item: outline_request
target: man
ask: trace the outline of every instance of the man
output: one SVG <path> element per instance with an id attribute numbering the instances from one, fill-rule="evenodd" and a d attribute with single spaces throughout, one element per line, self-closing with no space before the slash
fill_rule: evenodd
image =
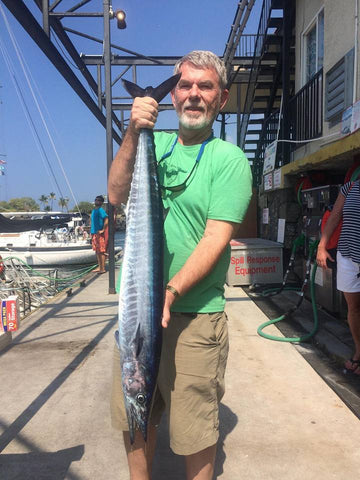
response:
<path id="1" fill-rule="evenodd" d="M 95 207 L 92 211 L 91 216 L 91 223 L 92 245 L 93 250 L 96 252 L 98 263 L 98 267 L 92 271 L 102 274 L 106 272 L 105 265 L 107 248 L 108 238 L 108 215 L 102 207 L 104 200 L 103 196 L 100 195 L 95 198 Z"/>
<path id="2" fill-rule="evenodd" d="M 182 58 L 175 66 L 175 73 L 181 72 L 181 78 L 170 95 L 180 121 L 178 135 L 155 131 L 155 140 L 159 179 L 162 186 L 164 208 L 169 209 L 164 225 L 165 246 L 164 251 L 164 274 L 167 285 L 162 319 L 163 343 L 157 390 L 146 447 L 139 431 L 135 438 L 135 443 L 131 448 L 122 403 L 119 360 L 115 358 L 112 403 L 113 426 L 123 430 L 131 478 L 145 480 L 150 478 L 156 431 L 162 404 L 165 404 L 169 422 L 171 448 L 176 453 L 185 456 L 187 480 L 210 480 L 213 474 L 218 434 L 218 416 L 219 404 L 224 392 L 224 374 L 228 351 L 227 320 L 224 311 L 224 283 L 230 257 L 229 241 L 234 235 L 246 212 L 251 195 L 251 174 L 247 159 L 239 147 L 212 137 L 212 126 L 216 116 L 227 100 L 226 71 L 223 62 L 211 52 L 195 51 Z M 134 99 L 130 121 L 123 143 L 113 162 L 109 177 L 109 200 L 115 205 L 126 202 L 130 187 L 140 128 L 154 128 L 158 112 L 158 103 L 150 97 Z"/>

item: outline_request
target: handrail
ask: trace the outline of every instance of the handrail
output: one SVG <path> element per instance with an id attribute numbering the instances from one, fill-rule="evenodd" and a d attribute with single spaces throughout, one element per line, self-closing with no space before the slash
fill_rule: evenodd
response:
<path id="1" fill-rule="evenodd" d="M 260 61 L 260 57 L 263 47 L 270 13 L 272 5 L 272 0 L 264 0 L 263 4 L 255 46 L 252 64 L 246 96 L 240 129 L 240 147 L 244 148 L 245 139 L 251 112 L 259 69 Z"/>
<path id="2" fill-rule="evenodd" d="M 290 131 L 291 139 L 301 141 L 313 139 L 322 136 L 323 128 L 323 69 L 320 69 L 289 101 L 290 115 Z"/>

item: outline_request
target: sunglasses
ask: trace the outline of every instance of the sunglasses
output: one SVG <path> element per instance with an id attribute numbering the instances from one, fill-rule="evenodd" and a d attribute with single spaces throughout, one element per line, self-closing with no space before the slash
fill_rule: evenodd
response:
<path id="1" fill-rule="evenodd" d="M 209 138 L 202 143 L 198 154 L 194 164 L 190 172 L 186 178 L 183 182 L 177 185 L 168 186 L 160 184 L 161 189 L 166 190 L 173 192 L 179 192 L 185 189 L 187 183 L 194 171 L 199 162 L 204 151 L 205 147 L 214 137 L 213 132 Z M 178 136 L 177 136 L 171 147 L 170 151 L 164 154 L 161 158 L 158 163 L 171 156 L 172 153 L 178 140 Z"/>

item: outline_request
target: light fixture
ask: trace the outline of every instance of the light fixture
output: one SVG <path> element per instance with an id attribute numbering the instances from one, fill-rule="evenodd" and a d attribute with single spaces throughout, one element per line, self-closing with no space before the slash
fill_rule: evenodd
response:
<path id="1" fill-rule="evenodd" d="M 117 20 L 117 27 L 120 29 L 124 29 L 126 28 L 126 24 L 125 20 L 126 16 L 125 12 L 122 10 L 118 10 L 115 12 L 115 16 Z"/>

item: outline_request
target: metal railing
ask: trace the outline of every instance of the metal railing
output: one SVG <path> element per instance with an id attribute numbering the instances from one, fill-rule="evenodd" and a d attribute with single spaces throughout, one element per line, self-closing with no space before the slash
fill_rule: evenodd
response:
<path id="1" fill-rule="evenodd" d="M 244 34 L 242 35 L 241 35 L 239 43 L 236 50 L 236 56 L 241 57 L 253 57 L 255 53 L 256 39 L 258 35 L 256 34 Z"/>
<path id="2" fill-rule="evenodd" d="M 321 68 L 312 78 L 289 102 L 290 112 L 290 132 L 291 140 L 303 141 L 313 139 L 322 136 L 323 130 L 323 71 Z M 294 149 L 300 147 L 302 144 L 292 144 Z"/>
<path id="3" fill-rule="evenodd" d="M 258 31 L 255 42 L 253 59 L 250 74 L 244 107 L 244 111 L 240 127 L 240 146 L 244 148 L 245 139 L 253 103 L 254 99 L 254 95 L 261 59 L 261 53 L 263 49 L 267 31 L 272 5 L 272 0 L 263 0 L 263 4 L 260 19 Z"/>

